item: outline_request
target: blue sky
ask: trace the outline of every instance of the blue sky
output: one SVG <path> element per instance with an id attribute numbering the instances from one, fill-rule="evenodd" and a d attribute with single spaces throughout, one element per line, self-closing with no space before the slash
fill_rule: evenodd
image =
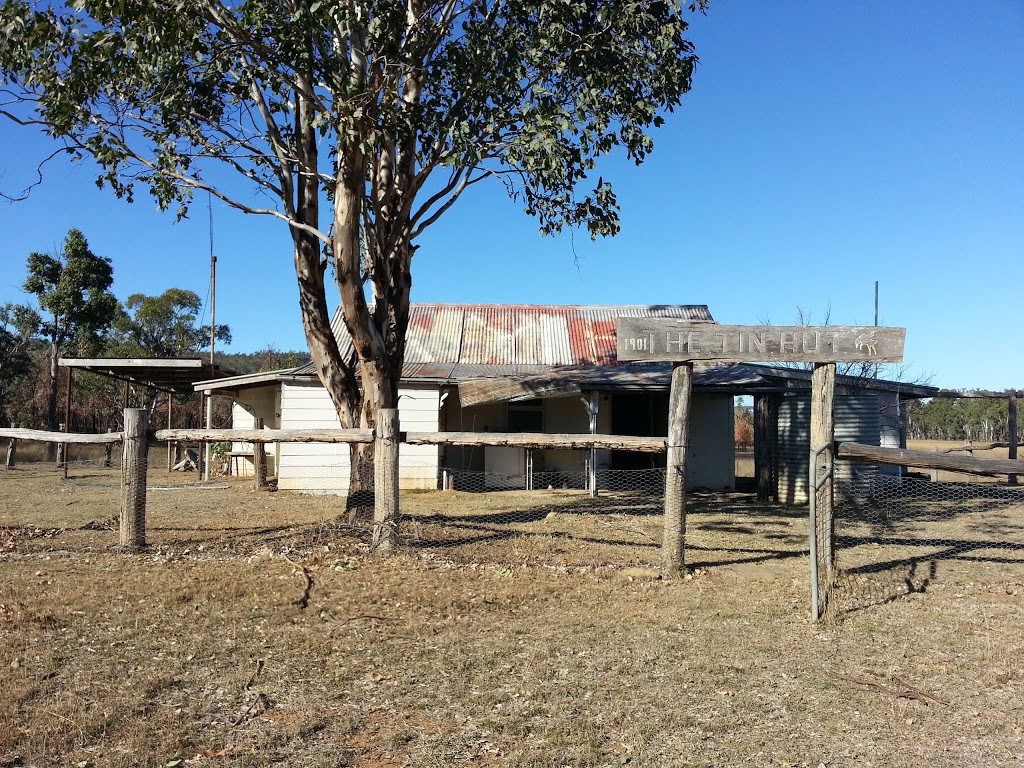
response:
<path id="1" fill-rule="evenodd" d="M 720 0 L 690 28 L 701 62 L 690 94 L 655 137 L 656 151 L 640 169 L 612 158 L 599 169 L 615 186 L 623 210 L 621 235 L 594 243 L 584 234 L 541 239 L 532 220 L 497 187 L 473 190 L 423 237 L 414 264 L 413 300 L 437 302 L 592 304 L 707 303 L 718 322 L 795 324 L 798 306 L 814 320 L 848 325 L 873 323 L 875 280 L 880 282 L 880 323 L 908 328 L 905 356 L 912 377 L 950 388 L 1024 388 L 1020 309 L 1024 280 L 1024 4 L 1017 0 L 827 3 Z M 145 193 L 131 206 L 96 188 L 92 166 L 51 164 L 44 183 L 23 203 L 0 206 L 0 303 L 20 300 L 27 253 L 55 250 L 70 227 L 82 229 L 96 253 L 112 258 L 119 297 L 180 287 L 208 296 L 210 236 L 205 199 L 180 223 L 157 210 Z M 216 202 L 212 206 L 214 249 L 218 257 L 217 319 L 234 330 L 233 351 L 304 348 L 289 238 L 282 222 L 239 214 Z M 31 181 L 35 161 L 49 153 L 47 141 L 25 129 L 1 123 L 0 188 L 12 193 Z"/>

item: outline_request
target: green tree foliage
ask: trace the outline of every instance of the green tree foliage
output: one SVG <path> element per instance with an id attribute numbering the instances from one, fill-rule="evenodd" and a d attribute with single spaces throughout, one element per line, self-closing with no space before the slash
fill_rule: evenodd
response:
<path id="1" fill-rule="evenodd" d="M 22 124 L 40 125 L 77 155 L 90 154 L 102 167 L 101 181 L 130 200 L 138 184 L 152 192 L 160 206 L 186 208 L 195 189 L 204 189 L 241 210 L 282 218 L 292 235 L 301 311 L 310 351 L 343 425 L 372 426 L 379 408 L 394 408 L 404 355 L 415 240 L 472 186 L 497 179 L 547 233 L 580 226 L 595 237 L 617 233 L 618 207 L 611 184 L 595 172 L 597 159 L 617 149 L 639 165 L 654 148 L 650 133 L 689 91 L 696 60 L 684 16 L 707 1 L 684 4 L 654 0 L 243 0 L 76 0 L 70 3 L 5 0 L 0 7 L 0 76 L 9 95 L 0 113 Z M 351 357 L 338 347 L 331 330 L 325 277 L 331 264 L 345 325 L 354 345 Z M 264 208 L 237 191 L 254 183 L 273 204 Z M 365 471 L 354 449 L 353 482 Z"/>
<path id="2" fill-rule="evenodd" d="M 1009 440 L 1007 399 L 1002 398 L 941 397 L 925 401 L 912 401 L 908 407 L 908 436 L 913 439 L 968 441 L 1005 442 Z"/>
<path id="3" fill-rule="evenodd" d="M 12 408 L 12 396 L 16 392 L 32 369 L 32 358 L 30 354 L 32 342 L 31 333 L 32 328 L 20 323 L 19 312 L 12 304 L 0 306 L 0 425 L 8 425 L 13 417 Z"/>
<path id="4" fill-rule="evenodd" d="M 125 301 L 114 324 L 114 342 L 109 351 L 112 355 L 121 357 L 138 356 L 171 358 L 190 356 L 210 347 L 210 328 L 200 326 L 199 319 L 202 303 L 200 297 L 192 291 L 173 288 L 158 296 L 133 294 Z M 218 325 L 215 330 L 216 340 L 227 343 L 232 340 L 228 325 Z"/>
<path id="5" fill-rule="evenodd" d="M 309 361 L 308 351 L 283 351 L 268 347 L 251 353 L 217 353 L 216 358 L 217 364 L 226 369 L 241 374 L 275 371 L 296 368 Z"/>
<path id="6" fill-rule="evenodd" d="M 49 360 L 49 390 L 47 400 L 47 429 L 57 429 L 57 389 L 58 361 L 67 349 L 89 355 L 97 350 L 114 319 L 118 304 L 109 289 L 114 278 L 110 261 L 93 253 L 82 233 L 75 228 L 68 232 L 60 254 L 31 253 L 27 260 L 28 276 L 23 286 L 25 291 L 35 297 L 39 309 L 25 305 L 14 308 L 23 332 L 30 333 L 47 345 Z"/>

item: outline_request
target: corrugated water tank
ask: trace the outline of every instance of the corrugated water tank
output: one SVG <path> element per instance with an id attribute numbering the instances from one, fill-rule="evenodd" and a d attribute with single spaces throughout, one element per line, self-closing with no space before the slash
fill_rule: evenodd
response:
<path id="1" fill-rule="evenodd" d="M 794 396 L 782 399 L 778 412 L 778 436 L 777 469 L 779 500 L 786 505 L 804 505 L 808 503 L 808 482 L 810 426 L 810 396 Z M 854 396 L 837 396 L 835 400 L 835 440 L 879 445 L 880 425 L 880 404 L 876 395 L 858 395 Z M 879 470 L 876 465 L 839 461 L 836 467 L 836 495 L 854 497 L 870 487 Z"/>

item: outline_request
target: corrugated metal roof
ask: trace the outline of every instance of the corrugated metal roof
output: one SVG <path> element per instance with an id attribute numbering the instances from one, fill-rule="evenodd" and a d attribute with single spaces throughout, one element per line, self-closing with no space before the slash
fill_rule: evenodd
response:
<path id="1" fill-rule="evenodd" d="M 465 365 L 529 365 L 552 366 L 608 365 L 616 362 L 615 319 L 620 316 L 643 317 L 664 317 L 693 320 L 714 321 L 706 305 L 592 306 L 450 304 L 417 304 L 411 306 L 405 358 L 407 365 L 445 363 Z M 351 342 L 339 310 L 331 324 L 344 356 L 351 348 Z"/>

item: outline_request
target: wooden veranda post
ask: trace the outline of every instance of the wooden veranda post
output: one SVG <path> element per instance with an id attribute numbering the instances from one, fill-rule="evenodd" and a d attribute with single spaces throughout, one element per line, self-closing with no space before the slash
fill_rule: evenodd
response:
<path id="1" fill-rule="evenodd" d="M 67 368 L 66 381 L 67 388 L 65 402 L 65 417 L 63 427 L 64 433 L 71 432 L 72 395 L 73 379 L 73 368 Z M 58 446 L 58 462 L 63 465 L 63 476 L 66 481 L 68 477 L 69 451 L 69 444 L 63 443 Z"/>
<path id="2" fill-rule="evenodd" d="M 124 432 L 121 469 L 122 473 L 122 491 L 120 511 L 119 543 L 122 549 L 132 552 L 137 551 L 146 545 L 146 489 L 148 462 L 147 455 L 147 442 L 148 410 L 127 408 L 124 412 Z"/>
<path id="3" fill-rule="evenodd" d="M 7 448 L 6 459 L 6 464 L 5 462 L 6 469 L 11 469 L 15 468 L 17 440 L 16 438 L 11 437 Z M 18 428 L 12 422 L 11 427 L 14 428 Z"/>
<path id="4" fill-rule="evenodd" d="M 372 549 L 384 555 L 394 549 L 398 542 L 399 516 L 399 413 L 397 409 L 381 409 L 377 419 L 374 443 L 374 517 Z"/>
<path id="5" fill-rule="evenodd" d="M 167 452 L 167 472 L 170 473 L 174 465 L 174 441 L 168 441 L 166 446 Z M 168 410 L 167 419 L 167 429 L 173 429 L 173 393 L 168 392 L 167 399 Z"/>
<path id="6" fill-rule="evenodd" d="M 112 462 L 113 444 L 109 442 L 104 444 L 104 456 L 102 465 L 104 468 L 108 468 L 112 467 Z M 108 426 L 107 433 L 114 432 Z"/>
<path id="7" fill-rule="evenodd" d="M 689 445 L 689 417 L 693 370 L 692 362 L 675 363 L 672 372 L 669 411 L 667 447 L 664 526 L 661 559 L 663 573 L 667 577 L 677 576 L 683 572 L 685 567 L 686 502 L 687 456 Z"/>
<path id="8" fill-rule="evenodd" d="M 771 470 L 771 440 L 770 401 L 768 395 L 754 395 L 754 469 L 758 503 L 768 503 L 770 496 Z"/>
<path id="9" fill-rule="evenodd" d="M 253 455 L 255 482 L 255 491 L 265 490 L 267 486 L 266 444 L 262 442 L 257 442 L 253 444 Z M 254 428 L 258 430 L 264 430 L 264 419 L 260 418 L 255 418 Z"/>

